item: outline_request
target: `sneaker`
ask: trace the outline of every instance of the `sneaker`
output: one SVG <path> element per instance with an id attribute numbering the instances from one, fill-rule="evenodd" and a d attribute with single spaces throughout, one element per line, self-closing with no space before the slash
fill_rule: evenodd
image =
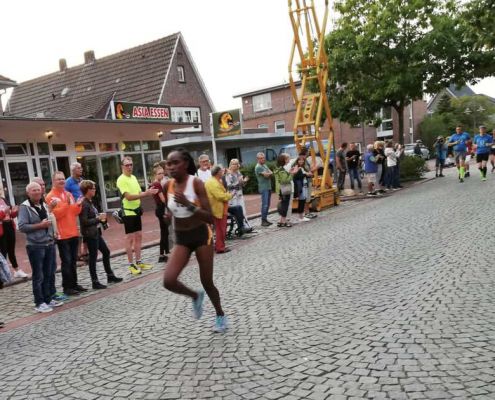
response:
<path id="1" fill-rule="evenodd" d="M 168 261 L 168 257 L 165 255 L 160 255 L 158 259 L 159 264 L 160 263 L 162 262 L 166 262 Z"/>
<path id="2" fill-rule="evenodd" d="M 219 333 L 224 333 L 228 328 L 228 323 L 227 318 L 224 314 L 224 316 L 216 316 L 215 323 L 214 328 L 213 326 L 213 331 Z"/>
<path id="3" fill-rule="evenodd" d="M 459 179 L 460 183 L 463 183 L 464 181 L 464 179 L 460 178 Z"/>
<path id="4" fill-rule="evenodd" d="M 141 269 L 140 269 L 134 264 L 130 264 L 128 268 L 129 272 L 133 275 L 138 275 L 142 273 Z"/>
<path id="5" fill-rule="evenodd" d="M 266 227 L 270 226 L 273 224 L 268 221 L 265 220 L 261 222 L 261 226 Z"/>
<path id="6" fill-rule="evenodd" d="M 303 217 L 310 219 L 316 218 L 318 216 L 315 214 L 309 213 L 307 214 Z"/>
<path id="7" fill-rule="evenodd" d="M 74 289 L 68 289 L 64 290 L 64 295 L 69 296 L 76 296 L 80 295 L 80 292 Z"/>
<path id="8" fill-rule="evenodd" d="M 53 308 L 49 306 L 45 303 L 41 303 L 41 304 L 35 307 L 35 310 L 40 313 L 45 313 L 52 312 L 53 310 Z"/>
<path id="9" fill-rule="evenodd" d="M 445 177 L 445 175 L 441 174 L 437 175 L 440 177 Z"/>
<path id="10" fill-rule="evenodd" d="M 488 179 L 486 177 L 482 177 L 481 180 L 481 181 L 485 181 Z"/>
<path id="11" fill-rule="evenodd" d="M 84 292 L 88 291 L 88 289 L 81 286 L 81 285 L 77 285 L 73 288 L 76 290 L 80 292 Z"/>
<path id="12" fill-rule="evenodd" d="M 143 271 L 151 270 L 153 267 L 152 265 L 140 262 L 138 262 L 137 261 L 136 266 Z"/>
<path id="13" fill-rule="evenodd" d="M 23 270 L 19 269 L 17 270 L 16 270 L 14 274 L 14 278 L 26 278 L 28 277 L 28 273 L 27 275 Z"/>
<path id="14" fill-rule="evenodd" d="M 193 315 L 195 319 L 200 319 L 202 315 L 203 311 L 203 305 L 205 293 L 203 290 L 201 290 L 197 292 L 198 295 L 196 299 L 193 299 L 192 304 L 193 302 Z"/>
<path id="15" fill-rule="evenodd" d="M 53 300 L 59 301 L 63 302 L 68 300 L 69 298 L 69 297 L 62 293 L 56 292 L 52 297 Z"/>
<path id="16" fill-rule="evenodd" d="M 59 307 L 65 304 L 63 303 L 65 302 L 57 300 L 53 299 L 48 304 L 48 306 L 52 308 Z"/>
<path id="17" fill-rule="evenodd" d="M 310 219 L 305 217 L 302 218 L 297 220 L 299 222 L 305 222 L 310 221 Z"/>

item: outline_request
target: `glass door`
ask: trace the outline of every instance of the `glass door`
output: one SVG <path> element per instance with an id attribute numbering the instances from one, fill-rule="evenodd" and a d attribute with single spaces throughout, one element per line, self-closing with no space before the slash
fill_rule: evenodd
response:
<path id="1" fill-rule="evenodd" d="M 11 203 L 19 205 L 27 198 L 26 193 L 26 187 L 29 183 L 33 176 L 32 164 L 30 162 L 19 160 L 8 160 L 7 162 L 10 179 L 11 191 L 10 189 L 11 197 Z"/>
<path id="2" fill-rule="evenodd" d="M 120 155 L 104 155 L 99 157 L 100 170 L 99 168 L 100 183 L 99 188 L 101 189 L 102 201 L 105 211 L 111 209 L 120 208 L 120 198 L 116 183 L 118 178 L 121 174 L 120 159 Z"/>
<path id="3" fill-rule="evenodd" d="M 78 156 L 77 161 L 82 164 L 83 173 L 82 178 L 90 180 L 97 184 L 97 190 L 93 201 L 99 211 L 103 210 L 102 193 L 103 187 L 101 184 L 99 177 L 97 165 L 97 156 Z"/>

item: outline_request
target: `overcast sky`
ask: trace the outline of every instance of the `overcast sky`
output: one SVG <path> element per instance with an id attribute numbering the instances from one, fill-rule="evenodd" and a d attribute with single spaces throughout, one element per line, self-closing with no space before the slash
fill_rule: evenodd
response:
<path id="1" fill-rule="evenodd" d="M 233 95 L 254 89 L 282 83 L 288 79 L 288 58 L 293 35 L 288 16 L 287 0 L 158 0 L 120 1 L 89 0 L 78 2 L 55 0 L 17 0 L 3 2 L 1 22 L 3 37 L 0 53 L 0 74 L 18 82 L 22 82 L 58 70 L 58 60 L 65 57 L 69 67 L 82 64 L 84 51 L 93 50 L 98 58 L 181 31 L 217 110 L 240 107 L 240 99 L 232 99 Z M 495 97 L 495 78 L 483 82 L 475 87 L 475 91 Z M 324 0 L 315 0 L 315 4 L 323 4 Z"/>

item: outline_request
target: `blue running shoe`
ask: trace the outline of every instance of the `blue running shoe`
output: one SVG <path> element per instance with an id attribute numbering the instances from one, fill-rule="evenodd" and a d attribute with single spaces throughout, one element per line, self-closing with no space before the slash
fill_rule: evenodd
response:
<path id="1" fill-rule="evenodd" d="M 193 300 L 193 315 L 195 319 L 200 319 L 202 315 L 203 311 L 203 305 L 205 293 L 203 290 L 199 290 L 201 291 L 197 291 L 198 295 L 197 299 Z"/>
<path id="2" fill-rule="evenodd" d="M 56 301 L 61 301 L 63 302 L 69 300 L 69 297 L 62 293 L 58 292 L 51 298 Z"/>
<path id="3" fill-rule="evenodd" d="M 228 323 L 227 318 L 224 314 L 224 316 L 216 316 L 215 324 L 213 328 L 213 331 L 219 333 L 224 333 L 228 328 Z"/>

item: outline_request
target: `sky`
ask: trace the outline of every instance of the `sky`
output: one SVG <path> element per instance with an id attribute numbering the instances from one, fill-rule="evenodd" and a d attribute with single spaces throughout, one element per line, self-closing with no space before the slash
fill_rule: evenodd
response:
<path id="1" fill-rule="evenodd" d="M 129 1 L 87 0 L 83 2 L 52 0 L 17 0 L 2 3 L 2 26 L 3 38 L 0 50 L 0 74 L 18 82 L 22 82 L 58 70 L 58 59 L 65 58 L 69 67 L 82 64 L 84 51 L 95 50 L 96 59 L 181 31 L 216 109 L 224 110 L 241 106 L 239 99 L 233 99 L 234 95 L 252 90 L 288 82 L 288 63 L 293 34 L 288 14 L 287 0 L 151 0 Z M 495 78 L 490 78 L 473 87 L 475 91 L 495 97 Z M 321 17 L 323 0 L 316 0 L 317 10 Z"/>

